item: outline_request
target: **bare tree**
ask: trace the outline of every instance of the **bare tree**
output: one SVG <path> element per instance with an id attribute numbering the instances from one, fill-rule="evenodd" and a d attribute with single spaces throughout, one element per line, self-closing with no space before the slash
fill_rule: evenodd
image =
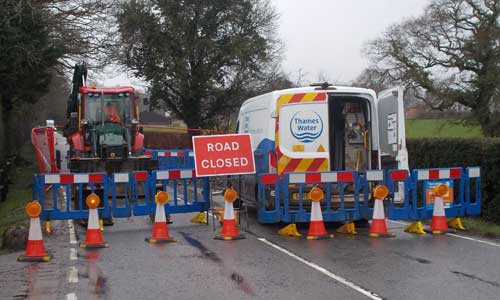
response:
<path id="1" fill-rule="evenodd" d="M 387 76 L 392 82 L 397 82 L 415 90 L 416 96 L 434 109 L 442 110 L 451 107 L 455 102 L 470 108 L 474 119 L 481 124 L 483 133 L 487 136 L 500 136 L 500 53 L 500 0 L 434 0 L 425 10 L 424 15 L 390 27 L 383 36 L 369 43 L 365 50 L 374 65 L 373 69 L 380 71 L 379 75 Z"/>

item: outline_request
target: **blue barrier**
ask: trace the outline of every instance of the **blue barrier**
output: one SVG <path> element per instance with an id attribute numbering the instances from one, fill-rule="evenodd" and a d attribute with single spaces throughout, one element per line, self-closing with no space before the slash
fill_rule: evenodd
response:
<path id="1" fill-rule="evenodd" d="M 210 197 L 209 177 L 196 178 L 194 170 L 190 169 L 191 170 L 179 170 L 157 171 L 153 171 L 149 184 L 150 184 L 150 188 L 156 195 L 156 191 L 160 190 L 168 193 L 171 200 L 165 205 L 166 212 L 170 214 L 192 212 L 200 212 L 207 211 L 210 207 Z M 153 203 L 153 209 L 156 208 L 155 203 Z"/>
<path id="2" fill-rule="evenodd" d="M 363 193 L 362 201 L 360 201 L 361 217 L 364 219 L 371 219 L 373 214 L 373 205 L 370 205 L 370 203 L 373 204 L 373 199 L 371 191 L 375 185 L 386 185 L 385 178 L 385 172 L 382 170 L 365 170 L 364 174 L 360 174 L 359 179 L 360 177 L 360 185 L 362 189 L 362 195 Z"/>
<path id="3" fill-rule="evenodd" d="M 119 218 L 154 214 L 156 207 L 154 199 L 157 191 L 162 190 L 167 191 L 171 197 L 171 201 L 165 205 L 166 212 L 172 214 L 179 213 L 208 211 L 210 204 L 210 189 L 208 177 L 202 178 L 196 178 L 194 170 L 183 170 L 153 171 L 151 174 L 145 171 L 137 171 L 129 173 L 116 173 L 109 177 L 104 173 L 74 174 L 34 174 L 33 199 L 39 201 L 42 207 L 41 219 L 48 220 L 77 219 L 88 219 L 88 209 L 85 204 L 86 197 L 91 193 L 95 193 L 101 198 L 101 205 L 98 209 L 101 218 L 108 218 L 112 217 Z"/>
<path id="4" fill-rule="evenodd" d="M 410 191 L 412 184 L 412 178 L 407 170 L 388 170 L 387 174 L 387 185 L 389 193 L 389 204 L 388 209 L 387 218 L 393 220 L 405 220 L 409 219 L 411 210 L 410 203 Z"/>
<path id="5" fill-rule="evenodd" d="M 310 217 L 310 202 L 307 198 L 307 191 L 314 186 L 318 186 L 325 191 L 325 199 L 321 202 L 324 221 L 342 221 L 363 219 L 371 219 L 373 212 L 372 188 L 377 184 L 386 184 L 389 191 L 387 211 L 387 219 L 398 220 L 423 220 L 432 218 L 432 210 L 426 202 L 426 192 L 424 187 L 445 180 L 453 181 L 453 202 L 445 209 L 447 218 L 468 215 L 479 215 L 481 208 L 480 171 L 478 167 L 464 169 L 460 168 L 426 169 L 415 170 L 411 173 L 406 170 L 389 170 L 386 175 L 384 170 L 367 170 L 362 174 L 352 171 L 301 173 L 286 173 L 282 179 L 275 174 L 258 174 L 258 220 L 263 223 L 289 222 L 308 222 Z M 348 193 L 344 192 L 346 183 L 353 186 Z"/>
<path id="6" fill-rule="evenodd" d="M 325 199 L 321 202 L 323 217 L 324 221 L 338 221 L 357 220 L 360 218 L 359 195 L 359 182 L 358 173 L 354 171 L 340 171 L 336 172 L 308 173 L 285 173 L 281 191 L 283 195 L 283 212 L 280 219 L 285 222 L 307 222 L 310 218 L 310 199 L 304 199 L 305 194 L 304 189 L 309 189 L 313 186 L 322 186 L 325 193 Z M 289 185 L 299 186 L 290 190 Z M 348 206 L 346 206 L 346 197 L 353 201 L 348 201 Z M 348 186 L 351 187 L 347 194 L 345 192 Z M 307 202 L 307 208 L 303 205 Z"/>
<path id="7" fill-rule="evenodd" d="M 411 217 L 416 220 L 430 219 L 432 216 L 432 207 L 427 198 L 433 196 L 430 192 L 432 185 L 439 183 L 444 183 L 453 189 L 451 194 L 444 197 L 445 203 L 445 212 L 447 217 L 456 217 L 465 215 L 464 195 L 464 173 L 462 168 L 441 168 L 437 169 L 417 169 L 412 172 L 413 183 L 412 200 L 412 212 Z M 447 202 L 448 197 L 453 198 L 453 201 Z"/>
<path id="8" fill-rule="evenodd" d="M 258 219 L 263 223 L 276 223 L 281 221 L 280 206 L 280 179 L 277 174 L 260 174 L 258 177 Z"/>
<path id="9" fill-rule="evenodd" d="M 106 174 L 102 173 L 90 173 L 86 174 L 80 173 L 74 174 L 34 174 L 33 200 L 38 200 L 42 207 L 42 212 L 40 216 L 41 220 L 53 220 L 57 219 L 61 220 L 70 219 L 83 219 L 88 217 L 88 209 L 85 204 L 85 200 L 88 195 L 95 192 L 101 199 L 101 204 L 98 210 L 101 217 L 108 218 L 111 214 L 108 199 L 109 184 Z"/>
<path id="10" fill-rule="evenodd" d="M 480 215 L 481 211 L 481 188 L 480 167 L 471 167 L 465 169 L 465 195 L 466 215 Z"/>
<path id="11" fill-rule="evenodd" d="M 149 155 L 158 160 L 159 170 L 167 170 L 190 169 L 194 169 L 194 158 L 192 150 L 164 150 L 152 149 L 145 150 L 145 155 Z"/>

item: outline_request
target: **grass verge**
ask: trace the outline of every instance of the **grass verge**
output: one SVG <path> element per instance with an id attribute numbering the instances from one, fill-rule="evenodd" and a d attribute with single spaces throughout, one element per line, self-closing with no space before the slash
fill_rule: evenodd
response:
<path id="1" fill-rule="evenodd" d="M 463 217 L 462 220 L 464 226 L 468 232 L 492 239 L 500 239 L 500 225 L 490 222 L 484 220 L 478 217 Z"/>
<path id="2" fill-rule="evenodd" d="M 481 128 L 478 126 L 474 126 L 468 127 L 461 124 L 455 120 L 439 119 L 408 119 L 405 121 L 406 125 L 406 137 L 409 138 L 441 137 L 459 137 L 463 138 L 482 137 Z"/>

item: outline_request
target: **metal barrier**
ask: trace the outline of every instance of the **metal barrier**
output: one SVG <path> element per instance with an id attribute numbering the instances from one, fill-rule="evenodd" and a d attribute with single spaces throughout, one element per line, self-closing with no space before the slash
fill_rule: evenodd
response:
<path id="1" fill-rule="evenodd" d="M 38 200 L 42 208 L 41 219 L 46 220 L 83 219 L 88 217 L 88 209 L 85 204 L 86 197 L 91 193 L 96 193 L 101 199 L 101 205 L 98 209 L 101 217 L 106 218 L 110 216 L 110 209 L 108 201 L 109 188 L 107 175 L 103 173 L 90 173 L 86 174 L 34 174 L 33 199 Z"/>
<path id="2" fill-rule="evenodd" d="M 360 218 L 359 199 L 359 184 L 358 173 L 354 171 L 337 171 L 339 172 L 305 173 L 286 173 L 283 181 L 282 188 L 280 192 L 283 193 L 283 204 L 284 208 L 281 220 L 285 222 L 304 222 L 309 221 L 310 215 L 309 209 L 304 207 L 304 202 L 307 202 L 309 208 L 309 199 L 304 199 L 304 189 L 307 185 L 310 187 L 318 185 L 324 185 L 325 199 L 321 202 L 324 221 L 337 221 L 356 220 Z M 290 185 L 298 186 L 298 189 L 294 188 L 290 191 Z M 353 201 L 348 201 L 348 208 L 346 205 L 346 197 Z"/>
<path id="3" fill-rule="evenodd" d="M 361 217 L 365 219 L 371 219 L 373 214 L 373 208 L 374 200 L 371 192 L 374 186 L 378 184 L 382 184 L 385 185 L 385 172 L 382 170 L 365 170 L 364 174 L 360 174 L 359 179 L 360 177 L 360 185 L 362 189 L 363 196 L 360 200 Z"/>
<path id="4" fill-rule="evenodd" d="M 194 169 L 194 158 L 192 150 L 166 150 L 150 149 L 145 150 L 145 154 L 153 157 L 158 160 L 160 170 L 167 170 L 190 169 Z"/>
<path id="5" fill-rule="evenodd" d="M 465 216 L 464 193 L 464 185 L 463 168 L 440 168 L 438 169 L 417 169 L 412 172 L 413 181 L 412 192 L 412 210 L 411 217 L 416 220 L 430 219 L 432 217 L 433 197 L 433 193 L 431 192 L 433 185 L 440 183 L 446 184 L 452 189 L 451 192 L 443 197 L 445 205 L 445 212 L 447 217 Z"/>
<path id="6" fill-rule="evenodd" d="M 465 179 L 465 195 L 466 215 L 479 215 L 481 212 L 481 188 L 480 167 L 471 167 L 465 169 L 464 175 Z"/>
<path id="7" fill-rule="evenodd" d="M 165 206 L 167 213 L 175 214 L 175 213 L 198 212 L 207 211 L 210 207 L 210 194 L 209 177 L 197 178 L 196 179 L 195 170 L 192 169 L 188 170 L 179 170 L 157 171 L 153 171 L 151 177 L 149 184 L 153 195 L 159 190 L 168 192 L 171 200 Z M 156 207 L 152 198 L 152 210 Z"/>
<path id="8" fill-rule="evenodd" d="M 389 204 L 388 209 L 387 218 L 393 220 L 405 220 L 409 219 L 411 210 L 410 203 L 410 199 L 412 183 L 412 178 L 410 175 L 408 170 L 389 170 L 387 173 L 387 185 L 389 192 Z"/>

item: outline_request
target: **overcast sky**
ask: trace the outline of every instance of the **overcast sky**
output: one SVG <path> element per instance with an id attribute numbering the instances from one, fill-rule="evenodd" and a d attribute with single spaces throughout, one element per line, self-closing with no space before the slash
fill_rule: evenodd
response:
<path id="1" fill-rule="evenodd" d="M 429 1 L 424 0 L 286 0 L 271 0 L 280 14 L 279 29 L 281 38 L 285 44 L 285 59 L 283 63 L 283 67 L 293 80 L 297 80 L 300 68 L 306 75 L 306 81 L 318 81 L 318 74 L 323 73 L 330 80 L 337 82 L 348 82 L 356 78 L 368 63 L 361 53 L 362 46 L 369 40 L 381 35 L 389 25 L 400 22 L 406 18 L 416 16 L 422 13 L 424 8 Z"/>
<path id="2" fill-rule="evenodd" d="M 305 83 L 318 80 L 319 74 L 323 74 L 329 80 L 336 83 L 347 83 L 356 78 L 369 62 L 362 56 L 361 50 L 364 44 L 369 40 L 381 35 L 389 25 L 400 22 L 406 18 L 421 14 L 429 0 L 270 0 L 280 14 L 279 25 L 279 35 L 285 45 L 284 54 L 283 68 L 293 81 L 297 81 L 300 68 Z M 108 86 L 138 84 L 136 80 L 130 81 L 126 76 L 122 75 L 115 78 L 106 80 L 104 84 Z"/>

